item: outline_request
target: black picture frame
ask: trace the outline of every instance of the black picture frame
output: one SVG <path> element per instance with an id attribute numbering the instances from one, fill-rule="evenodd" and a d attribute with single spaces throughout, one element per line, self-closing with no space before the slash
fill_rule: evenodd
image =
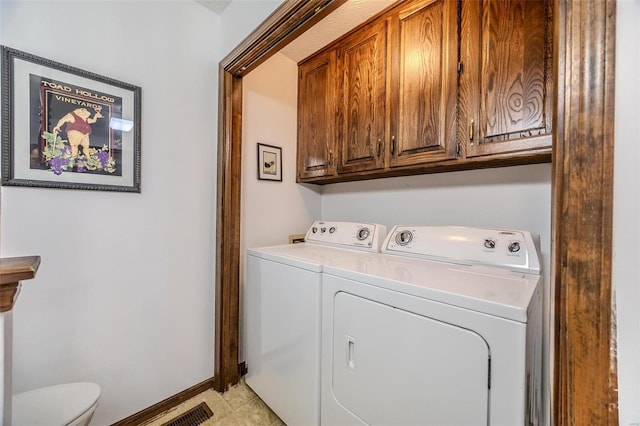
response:
<path id="1" fill-rule="evenodd" d="M 277 181 L 282 182 L 282 147 L 258 143 L 257 146 L 257 162 L 258 180 L 264 180 Z"/>
<path id="2" fill-rule="evenodd" d="M 140 193 L 141 145 L 141 88 L 136 86 L 1 45 L 2 53 L 2 86 L 1 185 L 14 186 L 128 192 Z"/>

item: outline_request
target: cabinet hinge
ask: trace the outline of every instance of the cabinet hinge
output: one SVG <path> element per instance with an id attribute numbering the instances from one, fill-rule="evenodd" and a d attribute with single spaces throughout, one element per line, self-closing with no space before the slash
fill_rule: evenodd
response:
<path id="1" fill-rule="evenodd" d="M 457 69 L 458 74 L 461 74 L 463 71 L 463 64 L 462 62 L 458 62 Z"/>

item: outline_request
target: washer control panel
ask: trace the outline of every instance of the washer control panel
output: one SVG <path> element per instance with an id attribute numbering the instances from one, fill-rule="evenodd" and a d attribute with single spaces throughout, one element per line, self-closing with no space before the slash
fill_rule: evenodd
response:
<path id="1" fill-rule="evenodd" d="M 378 224 L 351 222 L 339 222 L 317 221 L 312 224 L 305 236 L 305 242 L 338 246 L 364 250 L 375 252 L 379 252 L 381 247 L 382 242 L 386 234 L 386 226 Z"/>
<path id="2" fill-rule="evenodd" d="M 461 227 L 416 226 L 396 225 L 389 233 L 383 243 L 382 252 L 391 254 L 428 259 L 452 263 L 493 266 L 520 272 L 535 273 L 540 274 L 540 264 L 537 247 L 533 237 L 529 232 L 522 231 Z"/>

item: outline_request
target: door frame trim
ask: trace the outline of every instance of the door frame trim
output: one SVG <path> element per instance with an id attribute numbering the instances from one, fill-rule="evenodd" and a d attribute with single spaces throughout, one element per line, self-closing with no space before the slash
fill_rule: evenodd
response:
<path id="1" fill-rule="evenodd" d="M 553 420 L 556 425 L 583 424 L 618 425 L 617 367 L 614 300 L 611 276 L 612 269 L 613 147 L 615 36 L 615 1 L 554 0 L 554 68 L 555 94 L 552 196 L 552 287 L 554 314 Z M 342 4 L 345 0 L 287 0 L 221 62 L 219 73 L 218 166 L 217 204 L 215 357 L 214 374 L 216 390 L 224 391 L 239 381 L 238 360 L 241 159 L 242 129 L 242 77 L 320 19 Z M 319 13 L 310 15 L 311 11 L 323 6 Z"/>

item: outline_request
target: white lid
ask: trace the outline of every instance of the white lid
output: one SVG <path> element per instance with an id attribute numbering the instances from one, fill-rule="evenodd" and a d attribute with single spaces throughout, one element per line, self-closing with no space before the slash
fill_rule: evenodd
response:
<path id="1" fill-rule="evenodd" d="M 323 285 L 326 285 L 327 277 L 332 275 L 360 283 L 385 289 L 462 308 L 524 323 L 528 322 L 530 306 L 541 297 L 540 283 L 542 279 L 540 275 L 509 271 L 504 269 L 477 265 L 469 266 L 395 255 L 361 253 L 360 258 L 346 257 L 324 266 Z"/>
<path id="2" fill-rule="evenodd" d="M 330 246 L 317 245 L 304 242 L 306 243 L 300 243 L 249 249 L 247 251 L 248 256 L 251 256 L 272 261 L 307 270 L 316 273 L 322 272 L 324 266 L 338 262 L 342 262 L 346 259 L 357 259 L 362 256 L 366 257 L 375 255 L 375 253 L 364 251 L 351 250 L 346 248 Z"/>
<path id="3" fill-rule="evenodd" d="M 66 425 L 72 422 L 89 410 L 96 404 L 100 396 L 100 387 L 93 383 L 70 383 L 41 388 L 14 395 L 12 409 L 12 425 L 17 426 L 43 426 Z"/>

